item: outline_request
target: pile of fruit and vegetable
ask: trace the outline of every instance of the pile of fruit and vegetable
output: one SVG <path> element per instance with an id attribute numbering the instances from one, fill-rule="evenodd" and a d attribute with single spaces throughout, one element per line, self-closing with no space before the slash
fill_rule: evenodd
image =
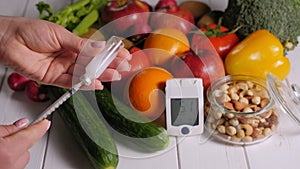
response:
<path id="1" fill-rule="evenodd" d="M 275 0 L 264 1 L 250 0 L 230 0 L 225 11 L 214 11 L 206 3 L 195 1 L 185 1 L 179 4 L 174 0 L 160 0 L 153 8 L 146 2 L 139 0 L 80 0 L 58 11 L 54 12 L 48 4 L 40 1 L 37 5 L 41 18 L 61 25 L 79 36 L 102 40 L 116 35 L 124 38 L 125 47 L 132 53 L 131 71 L 122 73 L 122 80 L 105 84 L 105 88 L 100 91 L 85 91 L 79 92 L 66 102 L 57 110 L 64 121 L 74 135 L 95 168 L 116 168 L 118 164 L 118 151 L 111 133 L 113 129 L 127 138 L 136 138 L 131 141 L 139 148 L 148 152 L 160 151 L 168 147 L 169 139 L 165 129 L 165 118 L 164 91 L 166 79 L 191 77 L 202 78 L 205 91 L 210 86 L 211 82 L 227 75 L 250 75 L 265 78 L 267 73 L 271 73 L 282 80 L 286 78 L 290 70 L 289 59 L 284 55 L 298 44 L 297 38 L 300 34 L 300 3 L 296 0 Z M 26 90 L 28 97 L 34 101 L 57 100 L 67 89 L 41 85 L 14 72 L 8 78 L 9 87 L 17 91 Z M 96 96 L 96 101 L 101 113 L 97 115 L 97 109 L 90 104 Z M 111 29 L 107 29 L 105 25 L 109 25 Z"/>

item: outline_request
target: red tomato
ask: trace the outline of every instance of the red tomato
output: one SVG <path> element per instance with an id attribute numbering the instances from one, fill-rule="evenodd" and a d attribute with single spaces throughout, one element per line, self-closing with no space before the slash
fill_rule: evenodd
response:
<path id="1" fill-rule="evenodd" d="M 200 48 L 204 47 L 206 49 L 211 49 L 210 46 L 213 46 L 214 48 L 223 60 L 224 60 L 226 56 L 229 52 L 239 41 L 239 39 L 237 35 L 229 30 L 229 29 L 223 26 L 219 26 L 216 24 L 211 24 L 207 27 L 209 28 L 204 27 L 200 29 L 208 38 L 211 44 L 205 45 L 198 45 L 200 44 L 207 43 L 207 38 L 202 35 L 204 34 L 194 34 L 193 38 L 192 39 L 192 46 L 201 46 Z"/>

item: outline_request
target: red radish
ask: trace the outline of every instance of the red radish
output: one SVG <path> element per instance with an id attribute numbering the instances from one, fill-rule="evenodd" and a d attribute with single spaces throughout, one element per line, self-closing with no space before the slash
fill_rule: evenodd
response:
<path id="1" fill-rule="evenodd" d="M 155 11 L 156 12 L 151 15 L 150 24 L 153 29 L 157 29 L 165 27 L 170 27 L 178 29 L 185 33 L 187 33 L 193 28 L 195 23 L 194 18 L 191 12 L 188 10 L 177 5 L 177 2 L 174 0 L 160 0 L 155 7 Z M 165 13 L 171 15 L 164 15 Z"/>
<path id="2" fill-rule="evenodd" d="M 48 98 L 46 89 L 41 85 L 36 82 L 31 80 L 26 87 L 25 92 L 26 90 L 27 97 L 33 101 L 37 102 L 41 102 L 46 101 L 50 98 Z"/>
<path id="3" fill-rule="evenodd" d="M 20 91 L 24 90 L 27 84 L 31 81 L 30 79 L 23 76 L 16 72 L 12 72 L 14 73 L 11 73 L 8 77 L 7 81 L 10 88 L 15 91 Z"/>

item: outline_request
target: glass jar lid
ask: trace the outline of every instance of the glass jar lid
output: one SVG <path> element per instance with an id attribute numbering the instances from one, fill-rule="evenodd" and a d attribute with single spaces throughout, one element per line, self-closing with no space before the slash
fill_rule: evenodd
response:
<path id="1" fill-rule="evenodd" d="M 267 78 L 267 85 L 269 90 L 272 97 L 275 101 L 277 105 L 279 105 L 282 110 L 286 113 L 299 125 L 300 125 L 300 111 L 298 105 L 299 107 L 300 101 L 300 87 L 295 84 L 290 85 L 287 81 L 281 81 L 273 75 L 268 73 Z"/>

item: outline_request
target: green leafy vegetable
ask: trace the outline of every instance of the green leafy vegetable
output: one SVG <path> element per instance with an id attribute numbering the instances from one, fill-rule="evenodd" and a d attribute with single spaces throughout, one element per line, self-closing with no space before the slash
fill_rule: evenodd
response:
<path id="1" fill-rule="evenodd" d="M 76 28 L 75 34 L 80 35 L 81 35 L 87 32 L 89 27 L 98 20 L 99 15 L 96 15 L 95 12 L 105 4 L 109 2 L 111 0 L 80 0 L 54 13 L 50 5 L 42 1 L 41 1 L 37 4 L 36 5 L 38 10 L 40 14 L 40 19 L 47 20 L 51 22 L 53 22 L 62 26 L 66 28 L 71 31 L 72 31 Z M 83 19 L 85 24 L 80 24 Z"/>
<path id="2" fill-rule="evenodd" d="M 225 11 L 224 16 L 224 25 L 232 29 L 238 26 L 242 26 L 242 28 L 237 31 L 238 36 L 243 39 L 251 33 L 257 30 L 264 29 L 268 30 L 279 38 L 286 50 L 291 50 L 298 44 L 297 38 L 300 34 L 300 0 L 229 0 L 228 5 Z"/>

